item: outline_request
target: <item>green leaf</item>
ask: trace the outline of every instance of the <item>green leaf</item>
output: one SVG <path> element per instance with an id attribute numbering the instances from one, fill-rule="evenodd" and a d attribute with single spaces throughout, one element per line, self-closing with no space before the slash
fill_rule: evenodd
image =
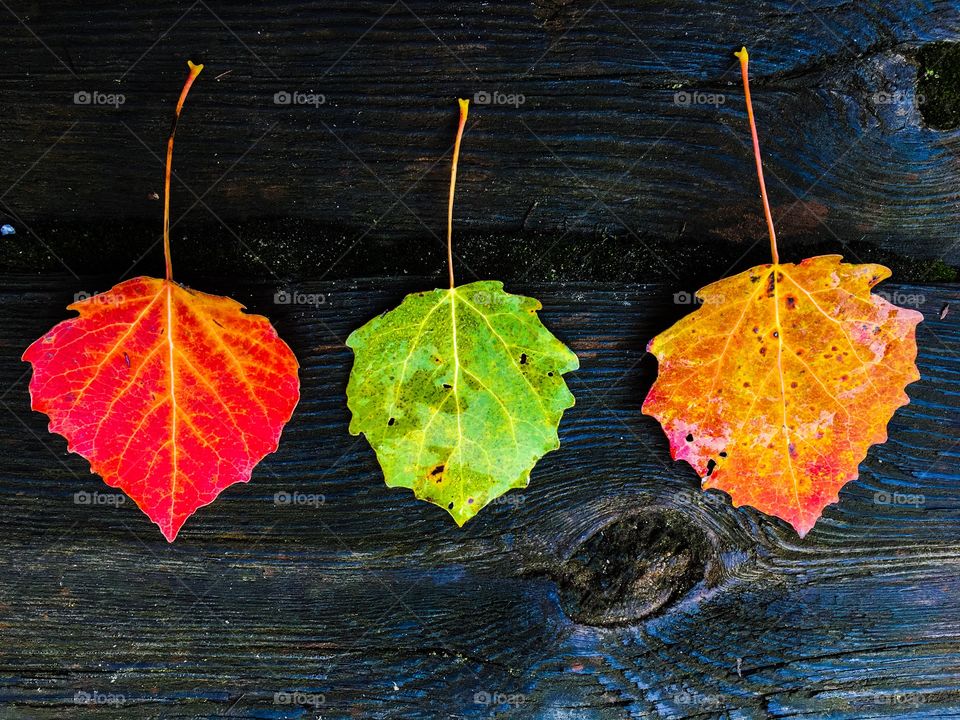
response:
<path id="1" fill-rule="evenodd" d="M 352 333 L 346 342 L 356 355 L 347 390 L 348 406 L 352 413 L 351 434 L 364 434 L 377 454 L 387 486 L 411 488 L 417 497 L 447 509 L 460 527 L 481 508 L 510 489 L 526 487 L 534 464 L 546 453 L 559 447 L 557 428 L 564 410 L 574 405 L 574 399 L 561 375 L 579 367 L 577 357 L 544 327 L 535 313 L 542 307 L 536 299 L 505 293 L 501 282 L 483 281 L 454 288 L 409 294 L 397 308 L 379 316 Z"/>

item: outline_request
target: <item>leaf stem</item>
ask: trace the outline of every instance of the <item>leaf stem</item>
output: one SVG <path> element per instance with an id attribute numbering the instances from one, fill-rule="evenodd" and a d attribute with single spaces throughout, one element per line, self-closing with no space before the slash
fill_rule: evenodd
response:
<path id="1" fill-rule="evenodd" d="M 447 256 L 450 285 L 451 289 L 455 287 L 453 262 L 452 243 L 453 209 L 457 171 L 461 142 L 468 114 L 469 99 L 458 99 L 460 114 L 459 124 L 453 151 L 448 207 L 447 240 Z"/>
<path id="2" fill-rule="evenodd" d="M 164 182 L 164 207 L 163 230 L 164 251 L 166 270 L 166 281 L 172 281 L 172 268 L 170 248 L 169 227 L 170 186 L 173 148 L 177 122 L 187 95 L 193 83 L 203 68 L 203 64 L 196 64 L 188 60 L 188 65 L 190 73 L 182 89 L 176 106 L 175 113 L 167 145 Z"/>
<path id="3" fill-rule="evenodd" d="M 745 99 L 752 138 L 756 167 L 764 212 L 769 234 L 773 264 L 779 264 L 779 258 L 775 231 L 767 193 L 764 180 L 758 135 L 756 127 L 749 85 L 748 67 L 749 55 L 745 46 L 734 55 L 739 58 L 743 82 Z"/>

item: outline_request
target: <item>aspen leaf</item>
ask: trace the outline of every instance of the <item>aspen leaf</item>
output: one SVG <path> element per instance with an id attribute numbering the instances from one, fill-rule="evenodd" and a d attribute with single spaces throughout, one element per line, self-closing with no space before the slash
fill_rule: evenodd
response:
<path id="1" fill-rule="evenodd" d="M 810 258 L 796 264 L 779 262 L 773 225 L 766 196 L 747 80 L 747 53 L 740 52 L 756 161 L 774 261 L 711 284 L 698 292 L 702 307 L 650 341 L 648 349 L 659 361 L 658 376 L 643 405 L 643 412 L 659 420 L 669 440 L 672 458 L 688 461 L 702 479 L 702 486 L 728 492 L 735 506 L 748 505 L 788 521 L 802 537 L 814 526 L 826 505 L 837 502 L 840 487 L 858 476 L 858 468 L 871 445 L 887 440 L 886 426 L 896 409 L 909 401 L 903 388 L 917 379 L 915 327 L 923 315 L 893 305 L 869 290 L 891 272 L 875 264 L 845 264 L 837 254 Z"/>
<path id="2" fill-rule="evenodd" d="M 542 305 L 536 300 L 504 292 L 500 281 L 480 281 L 457 287 L 453 281 L 451 244 L 452 202 L 458 151 L 467 113 L 467 101 L 461 100 L 461 119 L 454 152 L 448 220 L 448 256 L 451 288 L 412 293 L 397 307 L 354 331 L 346 341 L 356 354 L 347 390 L 352 435 L 363 433 L 376 452 L 388 486 L 411 488 L 417 497 L 445 508 L 460 527 L 485 505 L 512 488 L 527 486 L 531 470 L 544 454 L 559 447 L 557 430 L 563 412 L 575 402 L 561 375 L 578 367 L 578 358 L 543 326 L 536 314 Z"/>
<path id="3" fill-rule="evenodd" d="M 249 481 L 254 465 L 277 448 L 281 432 L 299 399 L 298 363 L 265 317 L 242 313 L 243 306 L 231 299 L 190 290 L 172 281 L 169 242 L 169 186 L 174 127 L 169 138 L 165 182 L 164 244 L 167 269 L 166 279 L 140 277 L 123 282 L 108 291 L 68 306 L 80 316 L 61 322 L 27 349 L 22 358 L 34 365 L 30 388 L 33 409 L 50 416 L 49 430 L 67 438 L 69 450 L 83 456 L 106 483 L 127 493 L 171 542 L 189 516 L 233 483 Z M 190 63 L 191 73 L 177 104 L 177 117 L 192 82 L 203 66 Z"/>

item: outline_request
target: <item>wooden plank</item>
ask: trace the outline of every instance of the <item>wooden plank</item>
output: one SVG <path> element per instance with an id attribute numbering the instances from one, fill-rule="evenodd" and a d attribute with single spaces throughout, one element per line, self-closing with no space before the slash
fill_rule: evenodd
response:
<path id="1" fill-rule="evenodd" d="M 324 295 L 320 306 L 273 304 L 276 286 L 194 279 L 193 286 L 231 295 L 271 318 L 302 361 L 303 400 L 276 453 L 257 467 L 252 484 L 233 488 L 189 522 L 171 546 L 131 503 L 105 504 L 114 495 L 29 408 L 22 348 L 65 316 L 76 280 L 7 275 L 0 284 L 0 530 L 0 716 L 15 718 L 194 718 L 643 718 L 956 717 L 960 712 L 960 575 L 957 390 L 960 379 L 960 292 L 956 286 L 881 285 L 896 298 L 914 297 L 925 317 L 919 333 L 921 381 L 908 387 L 912 403 L 895 414 L 888 443 L 872 449 L 860 473 L 803 542 L 785 525 L 700 491 L 690 467 L 670 462 L 666 439 L 639 409 L 656 367 L 643 348 L 648 338 L 691 309 L 673 302 L 673 285 L 511 285 L 508 289 L 541 298 L 543 321 L 580 355 L 583 368 L 569 378 L 578 402 L 560 424 L 562 448 L 541 460 L 526 491 L 512 493 L 458 531 L 443 511 L 385 486 L 366 441 L 348 436 L 344 389 L 352 355 L 341 342 L 350 330 L 432 281 L 412 279 L 298 284 L 285 290 Z M 324 496 L 292 504 L 275 504 L 277 492 Z M 77 504 L 77 492 L 99 493 L 97 504 Z M 84 278 L 85 286 L 106 287 L 104 278 Z M 945 302 L 955 307 L 940 321 Z"/>
<path id="2" fill-rule="evenodd" d="M 927 128 L 917 110 L 915 51 L 935 41 L 958 38 L 960 11 L 950 0 L 897 0 L 893 2 L 666 2 L 517 0 L 452 5 L 419 0 L 322 5 L 294 0 L 255 5 L 244 3 L 33 3 L 11 0 L 8 26 L 0 75 L 6 105 L 0 127 L 3 175 L 16 185 L 3 197 L 0 212 L 19 232 L 5 241 L 4 267 L 26 271 L 59 265 L 44 245 L 77 273 L 103 271 L 84 234 L 109 245 L 127 265 L 149 248 L 159 224 L 160 204 L 148 197 L 161 189 L 160 157 L 187 57 L 205 61 L 208 66 L 189 102 L 178 143 L 175 217 L 203 196 L 177 234 L 205 238 L 221 219 L 269 262 L 285 268 L 325 245 L 334 246 L 324 266 L 344 252 L 379 257 L 398 240 L 420 240 L 408 261 L 413 264 L 442 232 L 448 155 L 456 119 L 454 97 L 496 92 L 524 96 L 524 104 L 475 105 L 461 164 L 457 223 L 475 236 L 561 237 L 605 247 L 615 238 L 641 257 L 637 265 L 669 279 L 662 247 L 697 246 L 722 248 L 727 265 L 763 235 L 734 49 L 745 42 L 753 52 L 754 93 L 774 206 L 786 253 L 803 254 L 814 244 L 860 243 L 885 257 L 905 256 L 960 264 L 958 132 Z M 324 95 L 322 105 L 274 104 L 277 91 Z M 124 104 L 73 104 L 75 92 L 124 94 Z M 304 222 L 297 236 L 278 244 L 270 221 Z M 149 221 L 150 233 L 117 233 L 117 219 Z M 673 253 L 692 267 L 696 254 Z M 936 280 L 936 268 L 926 268 L 921 279 Z M 409 265 L 392 272 L 425 272 Z"/>

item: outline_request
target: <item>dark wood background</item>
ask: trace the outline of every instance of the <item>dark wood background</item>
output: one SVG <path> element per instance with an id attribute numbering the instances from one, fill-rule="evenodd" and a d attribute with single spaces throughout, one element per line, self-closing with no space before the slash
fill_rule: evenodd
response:
<path id="1" fill-rule="evenodd" d="M 609 720 L 624 718 L 960 718 L 960 416 L 960 289 L 954 282 L 960 257 L 960 52 L 960 5 L 955 2 L 649 2 L 558 0 L 486 2 L 48 3 L 0 0 L 0 220 L 17 230 L 0 238 L 0 681 L 0 718 L 508 718 Z M 734 49 L 751 48 L 755 103 L 784 260 L 824 251 L 890 265 L 896 277 L 879 289 L 925 313 L 918 331 L 920 380 L 840 500 L 803 542 L 782 523 L 700 491 L 691 468 L 671 462 L 663 432 L 639 410 L 656 369 L 645 342 L 691 309 L 673 297 L 768 258 Z M 233 488 L 195 516 L 171 546 L 129 500 L 122 503 L 30 408 L 22 349 L 61 319 L 76 293 L 103 291 L 127 276 L 160 273 L 161 154 L 188 57 L 205 63 L 178 130 L 173 206 L 175 275 L 196 288 L 231 295 L 271 319 L 302 361 L 303 399 L 276 453 L 259 465 L 250 484 Z M 544 302 L 543 319 L 582 359 L 569 384 L 578 401 L 560 425 L 562 447 L 537 465 L 531 483 L 458 530 L 442 511 L 384 486 L 372 450 L 348 432 L 344 390 L 352 356 L 342 343 L 349 331 L 411 292 L 444 281 L 442 229 L 457 97 L 486 91 L 525 96 L 519 106 L 474 104 L 462 157 L 457 200 L 457 268 L 461 280 L 496 277 Z M 279 91 L 323 94 L 317 107 L 274 104 Z M 75 92 L 122 93 L 123 105 L 74 104 Z M 282 291 L 323 295 L 317 307 L 275 303 Z M 277 505 L 276 493 L 315 495 L 305 504 Z"/>
<path id="2" fill-rule="evenodd" d="M 888 442 L 872 449 L 860 472 L 803 542 L 787 525 L 746 508 L 733 510 L 723 494 L 699 492 L 697 477 L 685 463 L 672 464 L 663 431 L 639 410 L 656 368 L 644 342 L 690 308 L 675 305 L 668 286 L 512 285 L 543 300 L 542 320 L 581 357 L 582 369 L 567 377 L 578 403 L 560 423 L 561 448 L 538 463 L 528 489 L 511 493 L 458 530 L 444 511 L 384 485 L 374 454 L 363 439 L 349 436 L 344 394 L 352 354 L 341 342 L 349 331 L 430 280 L 303 283 L 294 290 L 325 294 L 326 304 L 313 308 L 273 304 L 274 286 L 206 282 L 204 290 L 233 293 L 253 310 L 268 313 L 302 362 L 303 399 L 276 452 L 259 465 L 250 484 L 232 487 L 191 519 L 171 546 L 134 504 L 107 505 L 116 495 L 29 410 L 26 367 L 19 359 L 25 339 L 37 337 L 61 318 L 72 295 L 68 276 L 43 281 L 7 275 L 0 298 L 0 401 L 0 536 L 0 716 L 40 720 L 84 717 L 133 718 L 644 718 L 960 717 L 960 561 L 957 388 L 960 371 L 960 312 L 938 320 L 943 303 L 960 303 L 957 287 L 889 285 L 888 291 L 917 296 L 926 320 L 919 327 L 921 381 L 908 387 L 912 402 L 894 415 Z M 276 505 L 275 495 L 282 492 L 323 495 L 312 504 Z M 275 692 L 322 696 L 322 705 L 276 703 Z M 75 493 L 101 494 L 97 505 L 77 503 Z"/>
<path id="3" fill-rule="evenodd" d="M 3 262 L 17 271 L 49 269 L 102 272 L 106 263 L 122 271 L 153 246 L 159 231 L 162 151 L 188 57 L 207 65 L 187 104 L 178 139 L 174 209 L 181 263 L 213 262 L 219 272 L 263 277 L 265 262 L 275 271 L 344 277 L 403 271 L 431 274 L 439 266 L 450 145 L 456 121 L 456 97 L 495 92 L 525 96 L 523 105 L 474 105 L 461 165 L 457 215 L 465 256 L 496 276 L 519 265 L 533 279 L 584 279 L 673 279 L 716 258 L 713 276 L 747 252 L 747 263 L 765 259 L 762 227 L 735 49 L 748 44 L 769 185 L 787 260 L 846 245 L 859 255 L 907 265 L 905 280 L 945 280 L 960 261 L 960 132 L 928 127 L 916 102 L 926 99 L 939 123 L 950 125 L 960 54 L 950 49 L 922 54 L 959 34 L 960 10 L 956 2 L 905 0 L 879 2 L 554 0 L 441 3 L 424 0 L 317 2 L 31 2 L 4 0 L 0 80 L 4 103 L 0 131 L 5 185 L 0 212 L 18 231 L 4 240 Z M 285 90 L 324 95 L 323 105 L 276 105 L 274 95 Z M 124 95 L 123 105 L 76 105 L 77 92 Z M 946 82 L 917 87 L 918 74 Z"/>

